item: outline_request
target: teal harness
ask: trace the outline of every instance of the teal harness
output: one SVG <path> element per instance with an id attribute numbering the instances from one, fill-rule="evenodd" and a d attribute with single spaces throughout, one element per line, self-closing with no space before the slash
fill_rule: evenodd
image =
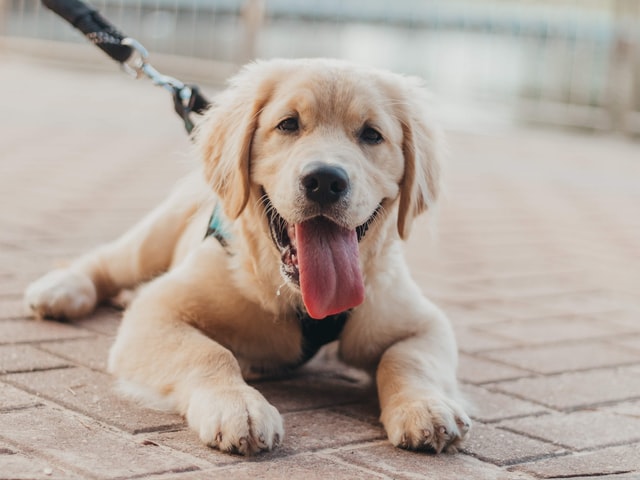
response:
<path id="1" fill-rule="evenodd" d="M 302 353 L 300 359 L 293 364 L 286 367 L 291 368 L 295 368 L 309 361 L 319 350 L 322 346 L 338 339 L 350 315 L 350 310 L 329 316 L 321 320 L 313 319 L 303 306 L 296 311 L 299 322 L 302 335 Z M 216 239 L 229 255 L 233 255 L 230 249 L 231 234 L 225 227 L 223 218 L 218 205 L 216 205 L 210 218 L 205 238 L 212 237 Z"/>
<path id="2" fill-rule="evenodd" d="M 222 217 L 220 213 L 220 209 L 217 203 L 210 218 L 206 233 L 204 239 L 209 238 L 207 237 L 213 236 L 230 255 L 228 238 L 230 237 L 230 233 L 226 231 L 224 227 L 224 223 Z"/>

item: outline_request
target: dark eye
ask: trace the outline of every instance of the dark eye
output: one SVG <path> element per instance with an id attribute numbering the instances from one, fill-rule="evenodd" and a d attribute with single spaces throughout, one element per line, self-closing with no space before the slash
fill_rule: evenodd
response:
<path id="1" fill-rule="evenodd" d="M 297 117 L 290 117 L 283 120 L 277 125 L 277 129 L 287 133 L 293 133 L 299 131 L 299 122 Z"/>
<path id="2" fill-rule="evenodd" d="M 382 142 L 383 138 L 381 134 L 375 129 L 366 125 L 362 130 L 359 135 L 359 139 L 364 143 L 371 145 L 376 145 Z"/>

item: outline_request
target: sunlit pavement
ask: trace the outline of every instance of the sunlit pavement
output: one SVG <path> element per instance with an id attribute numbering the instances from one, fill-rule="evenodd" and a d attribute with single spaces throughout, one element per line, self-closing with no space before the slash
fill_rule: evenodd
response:
<path id="1" fill-rule="evenodd" d="M 0 56 L 0 312 L 0 478 L 284 478 L 375 478 L 486 479 L 592 477 L 639 478 L 640 469 L 640 144 L 621 138 L 518 128 L 478 129 L 484 133 L 450 132 L 451 159 L 447 168 L 447 192 L 432 230 L 422 216 L 406 249 L 412 270 L 426 294 L 446 310 L 456 330 L 460 353 L 459 378 L 473 406 L 474 429 L 461 454 L 435 455 L 404 452 L 390 446 L 378 421 L 375 395 L 359 375 L 328 358 L 316 360 L 307 370 L 291 378 L 254 384 L 284 415 L 287 437 L 278 451 L 247 459 L 204 448 L 179 416 L 144 409 L 118 397 L 105 370 L 106 355 L 118 325 L 121 312 L 105 307 L 86 320 L 66 324 L 33 321 L 23 312 L 21 293 L 27 283 L 51 268 L 123 232 L 166 194 L 173 182 L 197 163 L 165 92 L 118 75 L 75 71 L 18 57 Z"/>

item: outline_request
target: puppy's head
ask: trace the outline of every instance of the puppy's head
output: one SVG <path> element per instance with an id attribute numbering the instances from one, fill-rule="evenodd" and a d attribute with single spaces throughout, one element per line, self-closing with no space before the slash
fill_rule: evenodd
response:
<path id="1" fill-rule="evenodd" d="M 218 98 L 198 136 L 204 154 L 206 175 L 223 203 L 227 217 L 234 219 L 246 214 L 247 203 L 256 204 L 263 214 L 254 219 L 264 222 L 275 254 L 279 256 L 281 273 L 293 288 L 299 289 L 306 308 L 313 318 L 323 318 L 359 305 L 365 296 L 359 256 L 360 250 L 366 248 L 370 237 L 389 235 L 389 216 L 395 216 L 395 227 L 402 238 L 407 238 L 413 218 L 433 203 L 438 196 L 439 174 L 436 136 L 427 119 L 425 92 L 416 80 L 381 71 L 357 67 L 343 62 L 324 60 L 279 60 L 252 64 L 233 79 L 229 88 Z"/>

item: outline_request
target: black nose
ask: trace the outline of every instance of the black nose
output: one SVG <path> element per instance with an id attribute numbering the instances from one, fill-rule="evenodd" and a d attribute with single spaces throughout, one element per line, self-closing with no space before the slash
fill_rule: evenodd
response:
<path id="1" fill-rule="evenodd" d="M 342 167 L 323 164 L 313 163 L 306 166 L 303 170 L 301 176 L 301 183 L 305 191 L 306 197 L 310 200 L 322 205 L 326 205 L 337 201 L 346 194 L 349 188 L 349 179 L 345 170 Z"/>

